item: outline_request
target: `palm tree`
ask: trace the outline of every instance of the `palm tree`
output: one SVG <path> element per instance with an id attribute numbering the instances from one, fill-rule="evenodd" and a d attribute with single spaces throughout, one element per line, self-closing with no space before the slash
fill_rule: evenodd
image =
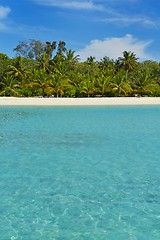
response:
<path id="1" fill-rule="evenodd" d="M 58 45 L 58 49 L 57 54 L 63 56 L 66 51 L 66 43 L 63 41 L 59 41 Z"/>
<path id="2" fill-rule="evenodd" d="M 49 73 L 49 55 L 46 53 L 42 53 L 38 58 L 38 66 L 40 69 L 44 69 L 45 71 Z"/>
<path id="3" fill-rule="evenodd" d="M 95 61 L 95 57 L 91 56 L 89 57 L 88 57 L 86 61 L 83 63 L 82 62 L 83 70 L 84 72 L 89 74 L 90 75 L 94 75 L 92 76 L 97 77 L 99 70 L 99 66 L 97 61 Z"/>
<path id="4" fill-rule="evenodd" d="M 99 63 L 99 68 L 103 70 L 109 69 L 114 70 L 115 70 L 115 64 L 114 60 L 109 58 L 110 57 L 104 56 L 106 57 L 103 57 Z"/>
<path id="5" fill-rule="evenodd" d="M 103 69 L 99 74 L 97 78 L 97 82 L 96 80 L 98 92 L 100 93 L 102 97 L 105 95 L 106 95 L 106 93 L 110 92 L 110 85 L 112 77 L 112 70 L 111 72 L 108 68 L 107 74 L 105 70 L 104 72 Z"/>
<path id="6" fill-rule="evenodd" d="M 120 71 L 113 77 L 113 81 L 110 84 L 110 86 L 114 95 L 117 96 L 127 96 L 132 94 L 132 89 L 130 83 L 129 85 L 128 76 L 128 72 L 125 72 L 121 70 L 122 71 Z"/>
<path id="7" fill-rule="evenodd" d="M 78 63 L 79 59 L 79 55 L 75 55 L 75 51 L 73 51 L 70 49 L 68 50 L 66 50 L 64 57 L 63 65 L 64 65 L 66 69 L 65 74 L 69 75 L 71 71 L 72 72 L 73 72 L 75 68 Z"/>
<path id="8" fill-rule="evenodd" d="M 2 80 L 4 75 L 5 75 L 6 70 L 10 64 L 11 65 L 12 65 L 13 59 L 10 59 L 6 54 L 0 53 L 0 82 Z"/>
<path id="9" fill-rule="evenodd" d="M 77 63 L 78 62 L 80 58 L 79 59 L 79 55 L 75 55 L 75 51 L 73 51 L 70 49 L 68 50 L 66 50 L 65 55 L 65 60 L 69 63 Z"/>
<path id="10" fill-rule="evenodd" d="M 14 78 L 15 77 L 11 76 L 8 75 L 4 77 L 3 82 L 1 82 L 2 91 L 1 89 L 0 94 L 0 96 L 13 96 L 20 97 L 21 95 L 19 90 L 20 86 Z"/>
<path id="11" fill-rule="evenodd" d="M 53 51 L 56 49 L 56 41 L 51 42 L 53 43 L 49 42 L 46 42 L 45 52 L 48 56 L 50 60 L 51 59 Z"/>
<path id="12" fill-rule="evenodd" d="M 55 95 L 57 97 L 63 97 L 68 89 L 70 89 L 72 86 L 70 82 L 70 81 L 67 76 L 66 76 L 57 70 L 56 73 L 50 74 L 50 76 L 47 82 L 48 85 L 45 91 L 47 94 L 48 95 Z"/>
<path id="13" fill-rule="evenodd" d="M 26 87 L 28 87 L 32 88 L 33 92 L 33 94 L 34 96 L 34 92 L 39 95 L 42 95 L 44 97 L 46 96 L 45 89 L 47 88 L 48 84 L 47 85 L 48 75 L 45 69 L 46 68 L 40 68 L 42 69 L 34 69 L 30 76 L 30 82 L 23 85 Z"/>
<path id="14" fill-rule="evenodd" d="M 95 57 L 93 56 L 89 56 L 91 57 L 88 57 L 86 61 L 89 65 L 93 65 L 95 62 Z"/>
<path id="15" fill-rule="evenodd" d="M 123 53 L 123 57 L 119 57 L 117 61 L 117 63 L 118 67 L 123 69 L 129 72 L 130 71 L 134 70 L 137 65 L 137 62 L 138 58 L 137 58 L 135 53 L 128 51 L 124 51 Z"/>
<path id="16" fill-rule="evenodd" d="M 94 76 L 90 74 L 87 74 L 83 76 L 84 80 L 83 78 L 81 82 L 79 85 L 79 92 L 82 94 L 87 95 L 87 97 L 93 96 L 95 93 L 96 91 L 97 93 L 97 89 L 95 85 L 95 78 Z"/>
<path id="17" fill-rule="evenodd" d="M 29 59 L 18 56 L 19 57 L 14 58 L 12 62 L 7 67 L 4 73 L 4 76 L 13 76 L 19 83 L 23 83 L 26 82 L 29 76 L 32 69 L 33 68 L 35 67 L 35 63 L 34 60 L 29 60 Z"/>
<path id="18" fill-rule="evenodd" d="M 15 58 L 13 63 L 11 64 L 13 65 L 8 65 L 8 66 L 6 70 L 5 75 L 9 75 L 14 77 L 15 78 L 19 80 L 22 80 L 23 76 L 22 78 L 24 71 L 25 73 L 25 68 L 23 64 L 22 57 L 19 56 Z"/>
<path id="19" fill-rule="evenodd" d="M 11 76 L 18 79 L 22 79 L 22 74 L 20 70 L 14 66 L 13 65 L 9 65 L 5 73 L 5 75 L 10 76 Z"/>
<path id="20" fill-rule="evenodd" d="M 152 95 L 152 92 L 153 94 L 155 88 L 157 88 L 157 83 L 153 76 L 152 77 L 151 70 L 149 68 L 148 69 L 144 69 L 137 72 L 134 80 L 132 83 L 132 87 L 135 93 L 137 93 L 139 95 Z"/>

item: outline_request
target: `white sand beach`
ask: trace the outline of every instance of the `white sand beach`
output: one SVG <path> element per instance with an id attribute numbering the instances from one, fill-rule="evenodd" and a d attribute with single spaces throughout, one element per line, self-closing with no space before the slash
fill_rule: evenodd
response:
<path id="1" fill-rule="evenodd" d="M 119 97 L 111 98 L 113 97 L 105 98 L 26 98 L 6 97 L 0 97 L 0 106 L 95 106 L 97 105 L 101 106 L 126 105 L 160 105 L 160 97 Z"/>

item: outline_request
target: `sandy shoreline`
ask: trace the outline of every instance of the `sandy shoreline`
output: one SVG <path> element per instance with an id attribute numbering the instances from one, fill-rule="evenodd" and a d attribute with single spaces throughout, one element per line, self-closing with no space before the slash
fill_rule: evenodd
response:
<path id="1" fill-rule="evenodd" d="M 5 97 L 0 97 L 0 106 L 94 106 L 99 105 L 99 106 L 128 105 L 160 105 L 160 97 L 130 97 L 102 98 L 25 98 Z"/>

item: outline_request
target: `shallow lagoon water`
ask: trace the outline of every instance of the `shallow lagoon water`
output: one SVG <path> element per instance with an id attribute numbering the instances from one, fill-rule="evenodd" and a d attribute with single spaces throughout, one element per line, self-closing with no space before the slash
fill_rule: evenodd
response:
<path id="1" fill-rule="evenodd" d="M 125 106 L 117 107 L 0 107 L 0 117 L 1 121 L 0 138 L 0 239 L 5 240 L 117 240 L 160 240 L 160 234 L 160 128 L 160 106 L 129 107 Z"/>

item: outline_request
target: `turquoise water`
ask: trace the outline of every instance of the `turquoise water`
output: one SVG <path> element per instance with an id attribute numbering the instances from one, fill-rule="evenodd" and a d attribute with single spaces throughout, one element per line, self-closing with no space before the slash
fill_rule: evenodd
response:
<path id="1" fill-rule="evenodd" d="M 135 107 L 0 107 L 0 118 L 1 122 L 0 133 L 0 240 L 6 240 L 111 240 L 160 240 L 160 107 Z"/>

